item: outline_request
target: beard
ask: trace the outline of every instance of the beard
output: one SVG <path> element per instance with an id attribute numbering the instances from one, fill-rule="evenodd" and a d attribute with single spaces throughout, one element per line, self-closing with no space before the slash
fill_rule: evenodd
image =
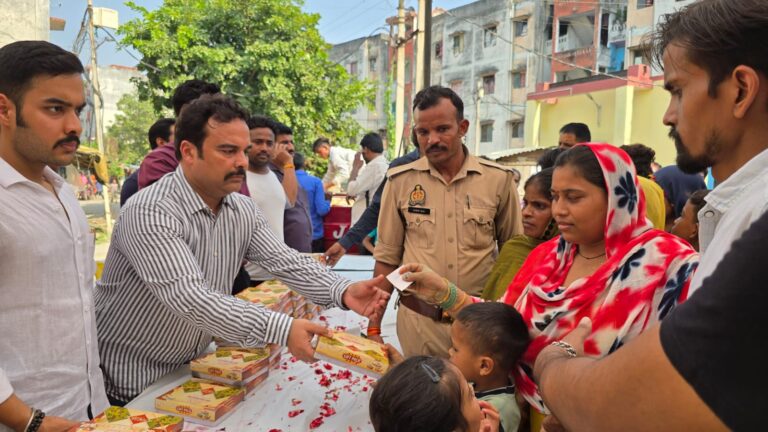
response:
<path id="1" fill-rule="evenodd" d="M 676 129 L 671 128 L 668 136 L 674 140 L 677 152 L 676 163 L 680 170 L 688 174 L 695 174 L 703 172 L 708 168 L 714 165 L 714 156 L 719 153 L 721 146 L 721 140 L 717 132 L 713 131 L 706 140 L 705 145 L 705 150 L 703 154 L 698 156 L 692 155 L 687 149 L 683 143 L 682 139 Z"/>

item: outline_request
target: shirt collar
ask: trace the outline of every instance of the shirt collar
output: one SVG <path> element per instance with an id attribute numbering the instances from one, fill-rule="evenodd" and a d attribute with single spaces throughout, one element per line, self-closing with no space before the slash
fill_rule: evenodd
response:
<path id="1" fill-rule="evenodd" d="M 181 195 L 181 205 L 186 213 L 193 214 L 202 211 L 211 211 L 210 207 L 206 204 L 195 190 L 191 186 L 184 175 L 182 166 L 180 164 L 173 174 L 177 184 Z M 231 194 L 228 194 L 222 201 L 222 205 L 232 208 L 235 208 Z"/>
<path id="2" fill-rule="evenodd" d="M 722 183 L 718 185 L 705 197 L 705 201 L 713 208 L 719 212 L 724 213 L 731 207 L 742 199 L 742 195 L 748 191 L 750 185 L 768 176 L 768 148 L 754 157 Z"/>
<path id="3" fill-rule="evenodd" d="M 0 158 L 0 186 L 6 189 L 17 183 L 35 183 L 25 177 L 6 161 L 2 158 Z M 58 193 L 65 181 L 54 171 L 50 167 L 46 166 L 43 172 L 43 177 L 51 183 L 57 193 Z"/>

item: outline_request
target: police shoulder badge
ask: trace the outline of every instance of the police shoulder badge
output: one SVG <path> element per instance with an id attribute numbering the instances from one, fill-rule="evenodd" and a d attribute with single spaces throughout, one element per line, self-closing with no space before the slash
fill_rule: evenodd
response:
<path id="1" fill-rule="evenodd" d="M 417 184 L 411 192 L 409 198 L 409 206 L 415 206 L 424 205 L 426 201 L 426 194 L 421 185 Z"/>

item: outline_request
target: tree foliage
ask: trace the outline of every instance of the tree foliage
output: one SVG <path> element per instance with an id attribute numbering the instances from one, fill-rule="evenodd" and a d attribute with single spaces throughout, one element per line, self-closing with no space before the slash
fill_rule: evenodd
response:
<path id="1" fill-rule="evenodd" d="M 126 165 L 138 165 L 146 154 L 150 151 L 148 136 L 148 130 L 153 123 L 161 117 L 155 110 L 150 102 L 140 100 L 136 94 L 128 93 L 121 98 L 117 105 L 119 111 L 116 115 L 114 123 L 107 130 L 105 139 L 106 143 L 105 149 L 110 166 L 110 174 L 119 175 L 122 168 Z"/>
<path id="2" fill-rule="evenodd" d="M 299 150 L 311 155 L 311 141 L 320 135 L 330 137 L 339 143 L 346 143 L 360 132 L 360 127 L 348 114 L 362 103 L 370 104 L 373 93 L 371 84 L 350 78 L 343 67 L 330 61 L 327 52 L 329 48 L 317 30 L 319 15 L 302 13 L 300 0 L 165 0 L 161 8 L 151 11 L 130 2 L 126 3 L 143 16 L 122 26 L 123 43 L 131 46 L 142 54 L 145 64 L 138 65 L 147 75 L 148 80 L 139 84 L 140 96 L 153 102 L 155 107 L 168 106 L 173 89 L 187 79 L 198 78 L 219 84 L 224 92 L 235 97 L 253 113 L 265 114 L 292 127 Z"/>

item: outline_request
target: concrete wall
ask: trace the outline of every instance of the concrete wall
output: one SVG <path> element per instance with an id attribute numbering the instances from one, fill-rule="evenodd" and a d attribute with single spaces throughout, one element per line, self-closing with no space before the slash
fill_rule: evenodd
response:
<path id="1" fill-rule="evenodd" d="M 125 94 L 132 93 L 136 93 L 137 89 L 132 80 L 134 78 L 143 78 L 143 75 L 136 68 L 123 66 L 112 65 L 108 66 L 98 66 L 100 88 L 103 98 L 103 123 L 105 132 L 114 122 L 115 116 L 119 111 L 117 105 L 119 101 Z"/>
<path id="2" fill-rule="evenodd" d="M 549 89 L 553 96 L 549 98 L 532 95 L 527 104 L 526 139 L 526 147 L 545 147 L 557 145 L 559 130 L 564 124 L 571 122 L 581 122 L 588 125 L 592 133 L 592 140 L 596 142 L 607 142 L 615 145 L 642 143 L 656 150 L 656 160 L 663 165 L 672 164 L 676 154 L 673 142 L 667 135 L 668 129 L 662 122 L 662 118 L 669 102 L 669 95 L 662 87 L 662 80 L 653 81 L 653 86 L 629 86 L 621 80 L 608 80 L 616 85 L 603 85 L 601 89 L 581 92 L 577 87 L 560 87 Z"/>
<path id="3" fill-rule="evenodd" d="M 353 75 L 359 80 L 367 80 L 373 82 L 376 91 L 373 109 L 363 105 L 357 108 L 353 114 L 353 118 L 358 122 L 363 130 L 363 134 L 372 131 L 380 133 L 386 139 L 386 121 L 385 90 L 388 77 L 388 70 L 389 60 L 388 56 L 387 35 L 382 34 L 365 38 L 361 38 L 335 45 L 330 49 L 329 56 L 332 62 L 337 62 L 349 71 L 352 64 L 356 63 L 357 72 Z M 375 59 L 375 66 L 371 68 L 371 59 Z M 355 144 L 362 138 L 362 134 L 355 140 Z"/>
<path id="4" fill-rule="evenodd" d="M 50 26 L 49 22 L 50 4 L 49 0 L 0 0 L 0 47 L 16 41 L 23 40 L 49 40 L 49 32 Z"/>

